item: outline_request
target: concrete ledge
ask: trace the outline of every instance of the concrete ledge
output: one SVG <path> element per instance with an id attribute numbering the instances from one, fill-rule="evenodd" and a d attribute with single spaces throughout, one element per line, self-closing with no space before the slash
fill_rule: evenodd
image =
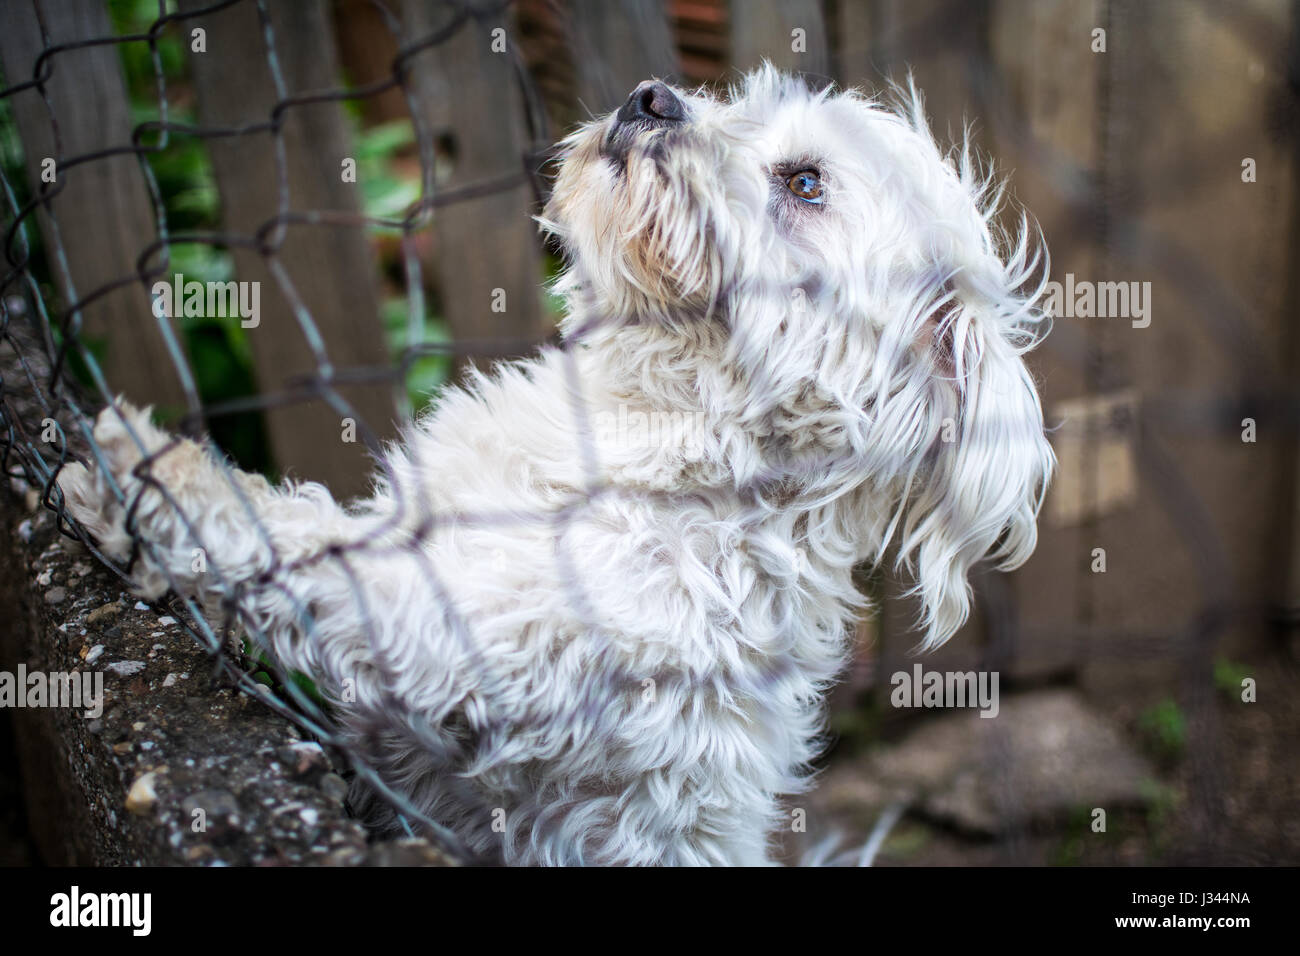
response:
<path id="1" fill-rule="evenodd" d="M 124 582 L 76 541 L 58 533 L 54 514 L 40 503 L 40 489 L 23 479 L 24 465 L 37 450 L 25 437 L 54 411 L 72 457 L 88 458 L 82 431 L 69 419 L 67 405 L 43 390 L 51 377 L 43 345 L 30 328 L 12 323 L 0 348 L 0 449 L 8 475 L 0 488 L 0 671 L 15 679 L 21 666 L 29 674 L 87 674 L 103 683 L 103 711 L 96 718 L 66 707 L 13 707 L 5 712 L 12 719 L 28 830 L 43 863 L 58 865 L 451 865 L 455 862 L 423 838 L 374 843 L 345 809 L 344 767 L 290 721 L 258 701 L 217 680 L 214 662 L 181 624 L 131 597 Z M 58 449 L 40 447 L 39 455 L 53 457 Z"/>
<path id="2" fill-rule="evenodd" d="M 28 674 L 70 673 L 103 680 L 103 712 L 94 718 L 72 708 L 12 706 L 28 818 L 34 841 L 45 863 L 91 865 L 448 865 L 452 862 L 424 839 L 374 844 L 343 807 L 347 786 L 332 758 L 291 723 L 247 695 L 214 681 L 213 661 L 175 620 L 140 603 L 125 590 L 121 581 L 77 543 L 57 534 L 53 513 L 38 507 L 36 491 L 13 479 L 0 497 L 4 518 L 0 526 L 0 669 L 17 678 L 20 664 Z"/>

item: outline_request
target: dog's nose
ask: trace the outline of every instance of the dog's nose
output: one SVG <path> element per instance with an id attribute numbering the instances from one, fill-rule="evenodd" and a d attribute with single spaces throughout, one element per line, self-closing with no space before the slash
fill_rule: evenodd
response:
<path id="1" fill-rule="evenodd" d="M 617 113 L 617 120 L 620 124 L 635 121 L 647 122 L 657 125 L 683 122 L 686 118 L 683 104 L 668 86 L 658 81 L 647 81 L 638 85 L 626 102 Z"/>

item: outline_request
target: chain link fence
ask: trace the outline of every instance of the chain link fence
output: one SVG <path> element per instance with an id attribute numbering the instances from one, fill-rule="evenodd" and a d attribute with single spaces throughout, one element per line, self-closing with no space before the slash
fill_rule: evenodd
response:
<path id="1" fill-rule="evenodd" d="M 424 264 L 415 243 L 441 208 L 524 187 L 539 201 L 547 186 L 541 169 L 551 142 L 545 114 L 512 38 L 503 37 L 500 44 L 520 91 L 527 125 L 526 150 L 514 161 L 514 171 L 445 189 L 435 184 L 436 146 L 412 78 L 412 61 L 481 23 L 499 31 L 508 28 L 507 4 L 408 4 L 431 28 L 413 35 L 384 3 L 373 4 L 398 46 L 388 77 L 364 86 L 292 91 L 281 62 L 283 48 L 305 39 L 276 29 L 284 6 L 259 0 L 228 0 L 178 11 L 162 2 L 147 29 L 119 36 L 108 32 L 61 43 L 53 30 L 84 27 L 82 3 L 73 16 L 44 3 L 8 13 L 13 30 L 33 26 L 40 32 L 30 77 L 7 67 L 0 102 L 24 95 L 39 97 L 49 120 L 51 155 L 26 158 L 39 169 L 30 188 L 6 167 L 3 175 L 5 272 L 0 284 L 0 328 L 5 354 L 0 406 L 5 472 L 42 490 L 42 504 L 58 512 L 63 533 L 78 539 L 127 583 L 130 569 L 107 556 L 65 511 L 57 480 L 61 468 L 78 458 L 104 469 L 104 457 L 91 432 L 95 413 L 129 386 L 122 376 L 109 375 L 85 334 L 87 314 L 95 304 L 125 288 L 150 289 L 176 272 L 171 251 L 178 246 L 247 251 L 262 258 L 312 356 L 314 369 L 278 392 L 206 404 L 177 324 L 171 316 L 146 313 L 111 331 L 119 337 L 157 335 L 183 399 L 183 414 L 170 416 L 181 432 L 196 435 L 223 417 L 313 400 L 323 402 L 343 421 L 356 423 L 370 449 L 378 448 L 380 435 L 342 390 L 347 383 L 386 381 L 401 396 L 410 370 L 431 355 L 515 355 L 537 346 L 536 339 L 425 342 Z M 318 104 L 341 104 L 378 96 L 397 89 L 412 107 L 414 138 L 420 168 L 418 197 L 393 218 L 337 210 L 291 208 L 292 183 L 284 135 L 294 112 Z M 409 293 L 409 331 L 386 365 L 357 367 L 329 356 L 315 317 L 277 257 L 291 229 L 302 226 L 395 237 Z M 234 7 L 253 9 L 262 35 L 244 38 L 260 47 L 276 96 L 268 117 L 224 128 L 178 121 L 169 106 L 173 85 L 160 50 L 162 38 L 175 34 L 201 52 L 203 28 L 190 28 Z M 275 152 L 275 204 L 250 231 L 178 231 L 169 225 L 168 204 L 150 157 L 167 153 L 177 139 L 270 141 Z M 81 283 L 63 236 L 77 225 L 77 212 L 56 205 L 68 182 L 115 157 L 129 159 L 146 190 L 157 238 L 131 253 L 135 269 L 88 288 Z M 114 144 L 83 153 L 69 148 L 67 126 L 47 88 L 62 71 L 77 78 L 76 59 L 91 50 L 146 46 L 156 93 L 156 117 L 116 131 Z M 263 701 L 325 744 L 339 748 L 331 718 L 310 688 L 275 669 L 264 635 L 238 618 L 237 600 L 231 600 L 225 620 L 211 624 L 190 599 L 172 596 L 164 605 L 211 654 L 216 675 Z M 407 827 L 420 827 L 460 860 L 474 859 L 451 833 L 386 784 L 355 750 L 345 747 L 351 768 L 398 809 Z M 231 652 L 233 633 L 246 633 L 253 643 L 242 656 Z M 173 446 L 142 461 L 143 474 Z M 274 692 L 254 676 L 274 673 Z M 155 369 L 138 369 L 155 381 L 167 377 Z M 221 579 L 222 569 L 214 564 L 209 572 Z"/>
<path id="2" fill-rule="evenodd" d="M 304 48 L 333 38 L 325 18 L 267 0 L 159 3 L 156 16 L 123 33 L 91 4 L 14 3 L 10 8 L 0 103 L 24 153 L 0 163 L 4 260 L 0 288 L 0 446 L 6 474 L 37 488 L 68 536 L 78 539 L 127 583 L 130 569 L 106 556 L 64 511 L 56 478 L 69 461 L 106 465 L 91 430 L 94 414 L 117 395 L 137 389 L 182 434 L 212 433 L 245 464 L 270 473 L 299 466 L 285 435 L 301 428 L 318 445 L 322 421 L 355 423 L 360 445 L 373 451 L 394 435 L 389 422 L 414 411 L 463 358 L 522 355 L 549 338 L 541 303 L 520 308 L 512 324 L 445 330 L 430 322 L 429 289 L 437 287 L 450 310 L 455 276 L 430 282 L 431 263 L 474 252 L 475 225 L 450 211 L 501 196 L 500 215 L 535 207 L 548 191 L 545 164 L 554 137 L 538 78 L 548 67 L 527 60 L 518 24 L 557 15 L 553 5 L 455 2 L 364 4 L 394 49 L 385 72 L 362 83 L 302 84 L 322 76 L 301 62 Z M 860 42 L 852 27 L 857 7 L 842 2 L 813 7 L 836 26 L 826 60 L 840 76 L 868 75 L 917 58 L 948 80 L 946 91 L 987 121 L 998 145 L 1059 199 L 1051 215 L 1073 227 L 1048 232 L 1058 261 L 1076 261 L 1090 248 L 1098 271 L 1135 263 L 1177 290 L 1178 313 L 1224 351 L 1227 387 L 1179 392 L 1155 360 L 1125 357 L 1128 341 L 1113 329 L 1093 334 L 1061 322 L 1048 344 L 1049 360 L 1081 394 L 1108 396 L 1135 382 L 1147 393 L 1118 442 L 1132 452 L 1139 485 L 1153 489 L 1197 582 L 1193 606 L 1171 593 L 1155 610 L 1181 622 L 1158 627 L 1143 613 L 1107 627 L 1087 558 L 1117 518 L 1088 504 L 1103 497 L 1091 466 L 1083 468 L 1082 514 L 1057 535 L 1059 556 L 1042 571 L 1081 582 L 1069 591 L 1051 590 L 1057 622 L 1030 596 L 983 581 L 981 660 L 1005 666 L 1050 628 L 1050 643 L 1071 666 L 1089 659 L 1179 660 L 1180 694 L 1194 732 L 1192 787 L 1195 810 L 1210 827 L 1225 795 L 1211 676 L 1207 674 L 1225 628 L 1296 624 L 1295 594 L 1279 584 L 1267 604 L 1231 589 L 1241 561 L 1187 471 L 1197 463 L 1169 450 L 1163 434 L 1221 438 L 1252 418 L 1282 435 L 1281 470 L 1293 467 L 1297 417 L 1295 389 L 1272 327 L 1251 317 L 1256 305 L 1188 248 L 1150 226 L 1157 198 L 1193 189 L 1209 174 L 1233 175 L 1253 136 L 1249 124 L 1199 145 L 1196 162 L 1124 166 L 1125 149 L 1142 155 L 1133 112 L 1115 109 L 1139 80 L 1122 69 L 1103 72 L 1087 105 L 1086 157 L 1066 153 L 1033 94 L 1042 68 L 996 48 L 1029 9 L 1015 4 L 925 4 L 913 19 L 872 9 Z M 238 395 L 218 394 L 195 361 L 197 338 L 172 318 L 149 309 L 155 282 L 170 280 L 203 247 L 235 262 L 219 279 L 244 278 L 254 259 L 283 312 L 275 336 L 290 330 L 305 363 L 294 375 L 268 375 L 276 355 L 253 356 L 258 380 Z M 474 857 L 448 830 L 384 781 L 363 755 L 337 737 L 334 721 L 310 686 L 275 670 L 268 641 L 230 602 L 225 620 L 210 623 L 190 599 L 171 596 L 164 605 L 212 655 L 214 671 L 345 755 L 356 774 L 394 807 L 407 827 L 421 829 L 461 860 Z M 336 190 L 308 194 L 323 205 L 300 207 L 304 154 L 320 147 L 333 170 L 357 154 L 341 116 L 398 95 L 407 112 L 406 161 L 415 193 L 391 197 L 385 214 L 374 215 Z M 284 262 L 294 237 L 306 232 L 352 236 L 345 280 L 374 268 L 370 248 L 384 247 L 395 308 L 388 326 L 362 324 L 365 348 L 350 349 L 343 319 L 303 281 L 310 258 Z M 217 228 L 176 226 L 191 217 L 167 187 L 164 158 L 186 143 L 211 156 L 217 185 L 229 207 L 243 142 L 268 151 L 256 215 Z M 90 149 L 74 134 L 92 121 L 67 105 L 100 75 L 79 65 L 108 51 L 110 74 L 128 47 L 155 100 L 144 118 L 124 100 L 99 117 L 125 122 Z M 1267 17 L 1242 9 L 1190 3 L 1271 70 L 1280 59 L 1290 95 L 1269 105 L 1278 126 L 1294 121 L 1295 55 L 1270 34 Z M 271 93 L 254 120 L 223 123 L 216 88 L 239 81 L 204 64 L 221 29 L 242 44 L 237 64 L 256 56 Z M 129 181 L 138 198 L 134 232 L 115 232 L 81 220 L 74 192 L 112 165 L 100 190 Z M 1141 24 L 1141 8 L 1090 3 L 1073 25 L 1109 29 L 1115 42 Z M 236 446 L 240 436 L 279 409 L 314 407 L 316 416 L 267 427 L 272 453 Z M 86 282 L 84 234 L 130 263 Z M 520 286 L 540 284 L 547 252 L 540 245 L 519 254 Z M 1115 431 L 1097 427 L 1081 435 L 1081 461 L 1095 462 Z M 478 75 L 490 76 L 492 97 L 456 108 L 457 95 Z M 465 124 L 485 102 L 503 112 L 477 116 L 478 125 L 510 134 L 476 143 Z M 500 62 L 447 52 L 443 68 L 429 65 L 469 36 Z M 356 462 L 335 471 L 318 461 L 333 489 L 355 490 Z M 228 315 L 229 348 L 247 351 L 254 336 Z M 383 292 L 372 290 L 347 309 L 381 311 Z M 356 575 L 346 548 L 323 556 Z M 874 672 L 877 684 L 899 652 L 887 648 Z M 485 150 L 495 150 L 498 168 L 478 176 Z M 1269 273 L 1268 287 L 1294 290 L 1294 280 Z M 454 604 L 454 582 L 429 582 Z M 243 655 L 231 653 L 233 634 L 249 638 Z M 494 515 L 456 515 L 460 522 L 501 521 Z M 914 644 L 886 634 L 888 648 Z M 1284 132 L 1276 156 L 1294 147 Z M 434 253 L 428 241 L 446 221 Z"/>

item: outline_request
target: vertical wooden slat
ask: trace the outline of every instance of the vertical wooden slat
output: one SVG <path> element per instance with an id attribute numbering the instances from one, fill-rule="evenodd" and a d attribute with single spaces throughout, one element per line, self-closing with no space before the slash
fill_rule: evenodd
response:
<path id="1" fill-rule="evenodd" d="M 1242 614 L 1197 620 L 1199 608 L 1258 608 L 1268 604 L 1274 557 L 1265 546 L 1277 530 L 1276 478 L 1291 447 L 1283 410 L 1264 401 L 1270 390 L 1279 397 L 1295 394 L 1283 344 L 1296 312 L 1281 283 L 1263 278 L 1287 275 L 1296 268 L 1288 242 L 1297 188 L 1290 171 L 1292 143 L 1274 136 L 1275 104 L 1295 95 L 1286 85 L 1285 60 L 1293 6 L 1280 0 L 1216 11 L 1196 5 L 1111 2 L 1108 62 L 1111 88 L 1106 161 L 1108 235 L 1103 266 L 1109 278 L 1150 280 L 1153 306 L 1149 328 L 1112 327 L 1132 375 L 1149 397 L 1142 442 L 1170 463 L 1167 476 L 1144 472 L 1135 509 L 1106 518 L 1098 529 L 1125 563 L 1093 581 L 1098 605 L 1108 608 L 1108 622 L 1129 629 L 1167 633 L 1179 640 L 1179 658 L 1199 661 L 1198 686 L 1208 688 L 1212 656 L 1252 647 L 1258 624 Z M 1154 415 L 1192 397 L 1201 399 L 1194 429 Z M 1254 417 L 1259 427 L 1255 443 L 1242 441 L 1240 418 Z M 1248 156 L 1256 161 L 1256 182 L 1243 182 L 1241 162 Z M 1170 620 L 1169 607 L 1183 611 Z"/>
<path id="2" fill-rule="evenodd" d="M 1144 472 L 1135 509 L 1105 518 L 1098 528 L 1124 562 L 1119 572 L 1093 577 L 1097 604 L 1108 609 L 1108 622 L 1129 629 L 1177 634 L 1204 601 L 1230 601 L 1235 608 L 1265 606 L 1272 558 L 1262 546 L 1277 529 L 1274 477 L 1289 450 L 1281 411 L 1261 400 L 1269 393 L 1294 395 L 1283 344 L 1295 312 L 1281 285 L 1260 278 L 1286 275 L 1296 267 L 1287 244 L 1296 194 L 1288 145 L 1271 134 L 1274 104 L 1286 96 L 1285 47 L 1291 12 L 1286 0 L 1273 0 L 1220 15 L 1198 6 L 1112 2 L 1107 60 L 1112 90 L 1107 128 L 1107 244 L 1102 265 L 1107 278 L 1150 280 L 1152 305 L 1150 327 L 1135 330 L 1122 322 L 1109 325 L 1134 380 L 1147 396 L 1143 440 L 1172 464 L 1170 477 Z M 1240 617 L 1225 619 L 1218 647 L 1249 646 L 1255 623 Z M 1194 396 L 1202 399 L 1192 430 L 1154 415 Z M 1242 442 L 1240 420 L 1247 415 L 1259 423 L 1257 442 Z M 1243 182 L 1241 162 L 1247 156 L 1257 163 L 1257 182 Z M 1186 609 L 1180 620 L 1169 621 L 1168 607 Z M 1215 414 L 1214 399 L 1226 401 L 1225 415 Z M 1251 30 L 1249 13 L 1260 18 L 1263 29 Z"/>
<path id="3" fill-rule="evenodd" d="M 350 85 L 360 87 L 389 79 L 393 60 L 398 51 L 398 41 L 390 30 L 385 17 L 370 0 L 336 0 L 333 10 L 334 30 L 338 40 L 340 64 Z M 357 103 L 367 125 L 408 118 L 409 114 L 402 88 L 394 87 L 366 97 Z"/>
<path id="4" fill-rule="evenodd" d="M 572 50 L 578 78 L 578 93 L 581 103 L 592 115 L 600 115 L 621 106 L 637 83 L 653 77 L 672 82 L 678 79 L 678 60 L 663 0 L 571 0 L 568 6 Z"/>
<path id="5" fill-rule="evenodd" d="M 329 358 L 336 368 L 391 365 L 380 317 L 373 252 L 362 230 L 356 226 L 290 225 L 277 256 L 320 333 Z M 322 399 L 268 408 L 268 426 L 277 465 L 297 476 L 326 482 L 337 496 L 346 496 L 364 490 L 368 467 L 362 423 L 381 439 L 394 434 L 395 407 L 391 383 L 338 388 L 358 414 L 357 440 L 348 444 L 340 414 Z M 243 4 L 182 22 L 186 33 L 198 26 L 207 31 L 206 51 L 190 54 L 202 125 L 229 128 L 269 120 L 278 98 L 255 6 Z M 342 160 L 355 155 L 341 105 L 330 102 L 288 108 L 282 128 L 291 211 L 361 212 L 360 185 L 342 181 Z M 261 283 L 261 324 L 247 331 L 262 393 L 276 393 L 318 367 L 292 309 L 260 252 L 241 248 L 233 250 L 237 279 Z M 278 212 L 279 184 L 273 136 L 266 132 L 208 140 L 226 230 L 249 236 Z M 270 6 L 275 48 L 289 95 L 339 88 L 338 70 L 331 26 L 323 0 Z M 204 7 L 203 0 L 182 0 L 182 10 Z"/>
<path id="6" fill-rule="evenodd" d="M 1275 539 L 1275 562 L 1280 571 L 1277 577 L 1278 600 L 1277 617 L 1294 657 L 1300 657 L 1300 442 L 1294 428 L 1290 453 L 1284 456 L 1284 467 L 1279 477 L 1280 498 L 1285 503 L 1280 511 L 1286 519 L 1279 523 Z M 1300 90 L 1300 0 L 1292 0 L 1290 7 L 1290 43 L 1287 66 L 1287 81 L 1293 93 Z M 1292 381 L 1300 380 L 1300 330 L 1292 323 L 1287 326 L 1284 352 Z M 1290 256 L 1292 262 L 1300 261 L 1300 189 L 1292 197 Z M 1295 302 L 1300 300 L 1300 270 L 1292 269 L 1284 291 L 1284 301 Z M 1292 181 L 1300 184 L 1300 149 L 1293 147 L 1291 159 Z"/>
<path id="7" fill-rule="evenodd" d="M 990 45 L 993 82 L 1001 87 L 991 93 L 983 126 L 995 142 L 1000 169 L 1014 170 L 1015 195 L 1040 223 L 1052 254 L 1053 279 L 1062 280 L 1067 273 L 1092 280 L 1099 279 L 1096 237 L 1098 223 L 1094 191 L 1103 167 L 1103 80 L 1107 65 L 1106 54 L 1092 52 L 1092 30 L 1104 25 L 1102 0 L 1029 4 L 1012 0 L 992 7 Z M 1061 475 L 1040 521 L 1039 547 L 1030 562 L 1013 577 L 1020 632 L 1031 637 L 1019 641 L 1007 666 L 1015 676 L 1029 679 L 1082 665 L 1089 651 L 1078 635 L 1090 618 L 1091 550 L 1103 544 L 1089 529 L 1093 521 L 1063 525 L 1052 519 L 1062 487 L 1091 487 L 1092 476 Z M 1063 320 L 1055 323 L 1049 340 L 1029 358 L 1040 380 L 1049 426 L 1057 422 L 1063 403 L 1119 383 L 1097 383 L 1091 374 L 1104 326 Z"/>
<path id="8" fill-rule="evenodd" d="M 433 215 L 436 244 L 434 263 L 443 314 L 457 342 L 487 342 L 491 353 L 524 354 L 546 333 L 539 289 L 543 278 L 538 232 L 531 218 L 536 205 L 523 158 L 530 145 L 526 130 L 525 107 L 515 71 L 507 14 L 481 21 L 471 18 L 446 40 L 409 60 L 410 81 L 420 111 L 416 126 L 441 141 L 451 171 L 436 184 L 444 192 L 486 181 L 508 181 L 511 176 L 521 176 L 518 184 L 488 194 L 438 207 Z M 406 0 L 401 6 L 409 44 L 447 25 L 451 7 L 430 0 Z"/>
<path id="9" fill-rule="evenodd" d="M 731 64 L 742 71 L 756 68 L 764 58 L 780 69 L 805 74 L 812 78 L 829 79 L 830 63 L 825 22 L 820 1 L 816 0 L 732 0 L 730 7 Z M 802 31 L 798 39 L 803 50 L 796 50 L 794 31 Z"/>
<path id="10" fill-rule="evenodd" d="M 978 67 L 986 61 L 988 34 L 982 5 L 963 0 L 881 0 L 873 4 L 842 3 L 837 6 L 838 24 L 836 79 L 844 85 L 879 89 L 887 80 L 904 85 L 910 72 L 925 98 L 926 113 L 937 136 L 950 142 L 960 138 L 967 118 L 978 119 L 976 78 Z"/>
<path id="11" fill-rule="evenodd" d="M 136 157 L 122 154 L 56 172 L 63 189 L 38 216 L 50 264 L 65 307 L 72 305 L 68 279 L 80 299 L 103 284 L 136 274 L 136 259 L 158 235 L 143 173 Z M 187 408 L 180 378 L 153 313 L 145 284 L 134 282 L 90 304 L 82 312 L 82 339 L 104 349 L 100 363 L 108 388 L 141 403 L 154 403 L 163 417 L 171 417 Z M 130 146 L 132 121 L 117 48 L 108 44 L 58 53 L 42 69 L 54 71 L 45 86 L 62 141 L 62 159 L 111 147 Z M 0 6 L 0 53 L 8 86 L 30 80 L 43 43 L 32 0 L 13 0 Z M 51 115 L 34 87 L 9 98 L 22 141 L 33 195 L 41 190 L 42 161 L 56 156 Z M 62 0 L 40 4 L 51 45 L 113 35 L 113 29 L 99 0 Z M 54 253 L 60 243 L 66 252 L 68 273 L 65 277 Z"/>
<path id="12" fill-rule="evenodd" d="M 1003 167 L 1015 167 L 1016 196 L 1038 216 L 1048 239 L 1056 280 L 1150 282 L 1150 326 L 1136 329 L 1125 318 L 1057 318 L 1045 348 L 1035 355 L 1049 413 L 1065 399 L 1106 397 L 1130 386 L 1138 396 L 1137 487 L 1133 501 L 1067 526 L 1056 526 L 1050 501 L 1036 555 L 1018 577 L 1025 638 L 1015 668 L 1022 675 L 1065 664 L 1080 666 L 1086 683 L 1113 693 L 1126 687 L 1147 700 L 1178 687 L 1204 686 L 1214 654 L 1252 646 L 1258 621 L 1242 615 L 1200 618 L 1204 607 L 1260 608 L 1268 602 L 1277 552 L 1276 500 L 1287 449 L 1278 408 L 1261 399 L 1288 392 L 1287 329 L 1294 325 L 1283 285 L 1260 279 L 1292 271 L 1296 187 L 1289 148 L 1270 134 L 1272 105 L 1285 95 L 1284 47 L 1295 6 L 1280 0 L 1216 15 L 1199 6 L 1162 3 L 1028 4 L 1006 0 L 994 6 L 994 56 L 1013 98 L 1024 110 L 1033 138 L 994 124 Z M 1171 642 L 1158 657 L 1138 647 L 1117 660 L 1123 634 Z M 1250 414 L 1260 423 L 1257 443 L 1241 442 L 1239 419 Z M 1249 155 L 1267 175 L 1243 183 L 1241 161 Z M 1105 549 L 1107 571 L 1095 574 L 1090 567 L 1093 548 Z M 1092 52 L 1092 30 L 1106 29 L 1106 52 Z M 1201 674 L 1181 672 L 1182 662 L 1195 660 Z M 1195 632 L 1208 642 L 1201 648 L 1186 643 Z"/>

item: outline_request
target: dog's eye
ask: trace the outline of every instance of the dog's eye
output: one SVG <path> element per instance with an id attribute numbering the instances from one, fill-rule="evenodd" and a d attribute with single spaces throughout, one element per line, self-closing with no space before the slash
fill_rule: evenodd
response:
<path id="1" fill-rule="evenodd" d="M 787 187 L 791 193 L 804 202 L 819 204 L 823 202 L 825 189 L 823 184 L 816 172 L 812 170 L 802 170 L 789 177 L 786 182 Z"/>

